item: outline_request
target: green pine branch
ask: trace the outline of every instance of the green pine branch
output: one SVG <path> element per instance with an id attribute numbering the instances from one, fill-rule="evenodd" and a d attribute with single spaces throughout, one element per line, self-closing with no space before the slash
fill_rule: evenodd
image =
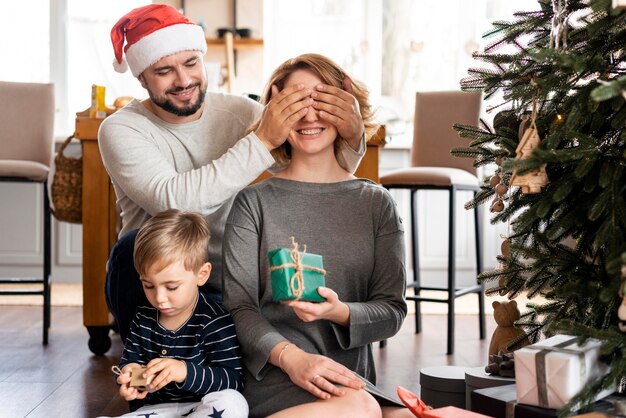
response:
<path id="1" fill-rule="evenodd" d="M 579 407 L 587 408 L 599 390 L 609 387 L 626 374 L 626 335 L 617 329 L 617 310 L 621 303 L 618 291 L 622 281 L 621 270 L 626 261 L 626 50 L 626 15 L 623 10 L 612 10 L 610 0 L 567 0 L 567 11 L 570 15 L 566 48 L 550 49 L 553 12 L 551 0 L 539 0 L 535 10 L 516 13 L 509 21 L 497 21 L 484 35 L 491 40 L 483 51 L 474 54 L 476 63 L 461 82 L 462 90 L 482 90 L 486 100 L 501 96 L 503 101 L 490 105 L 489 111 L 495 112 L 492 126 L 481 125 L 477 127 L 455 125 L 455 129 L 467 143 L 450 151 L 461 158 L 473 158 L 476 168 L 502 159 L 500 178 L 508 185 L 513 173 L 522 174 L 545 168 L 549 182 L 538 194 L 523 194 L 520 188 L 509 186 L 509 192 L 503 196 L 504 210 L 491 216 L 491 223 L 510 223 L 511 256 L 498 256 L 499 268 L 479 274 L 479 281 L 492 283 L 488 293 L 514 298 L 522 293 L 531 299 L 516 326 L 524 330 L 531 341 L 557 333 L 563 333 L 602 340 L 602 355 L 611 362 L 609 375 L 586 387 L 558 413 L 563 416 Z M 521 118 L 529 116 L 534 101 L 538 107 L 536 123 L 541 142 L 528 159 L 517 159 Z M 494 195 L 488 178 L 484 178 L 479 192 L 466 208 L 490 203 Z"/>

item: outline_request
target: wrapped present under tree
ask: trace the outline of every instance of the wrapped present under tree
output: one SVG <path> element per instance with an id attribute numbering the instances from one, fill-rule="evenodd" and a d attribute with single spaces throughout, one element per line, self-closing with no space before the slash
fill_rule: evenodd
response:
<path id="1" fill-rule="evenodd" d="M 537 343 L 520 349 L 514 352 L 515 360 L 517 396 L 517 402 L 548 408 L 561 408 L 586 386 L 599 379 L 609 372 L 609 366 L 600 360 L 601 341 L 589 339 L 582 345 L 577 345 L 577 337 L 566 335 L 557 335 Z M 598 393 L 596 399 L 607 396 L 614 392 L 615 387 L 611 387 Z"/>

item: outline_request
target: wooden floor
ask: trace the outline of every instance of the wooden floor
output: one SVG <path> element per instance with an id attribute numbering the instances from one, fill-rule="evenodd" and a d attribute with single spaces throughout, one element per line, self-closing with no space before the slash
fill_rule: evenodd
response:
<path id="1" fill-rule="evenodd" d="M 126 404 L 119 396 L 110 368 L 117 363 L 122 346 L 117 334 L 112 336 L 113 344 L 106 356 L 94 356 L 87 347 L 88 335 L 82 324 L 82 307 L 54 307 L 52 313 L 52 326 L 49 346 L 41 346 L 41 308 L 29 306 L 0 306 L 0 418 L 43 417 L 49 418 L 113 416 L 128 412 Z M 481 341 L 478 336 L 478 321 L 476 315 L 457 315 L 456 353 L 446 357 L 446 315 L 424 315 L 423 320 L 424 328 L 421 334 L 414 334 L 414 316 L 409 316 L 400 332 L 381 349 L 376 344 L 374 351 L 378 373 L 378 386 L 394 395 L 397 386 L 401 385 L 419 392 L 419 370 L 424 367 L 444 365 L 479 366 L 486 364 L 489 339 L 496 325 L 492 316 L 487 315 L 487 339 Z"/>

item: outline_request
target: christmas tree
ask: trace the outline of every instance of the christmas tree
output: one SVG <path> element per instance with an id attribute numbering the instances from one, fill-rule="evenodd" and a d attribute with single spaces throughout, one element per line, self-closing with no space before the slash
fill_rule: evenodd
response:
<path id="1" fill-rule="evenodd" d="M 620 331 L 618 311 L 625 293 L 623 267 L 626 262 L 626 11 L 607 0 L 540 0 L 535 11 L 517 12 L 511 22 L 497 21 L 485 36 L 493 38 L 483 51 L 474 55 L 480 62 L 461 83 L 464 90 L 482 90 L 486 100 L 501 95 L 502 99 L 489 110 L 495 114 L 492 127 L 483 122 L 479 127 L 456 125 L 455 129 L 471 143 L 466 147 L 452 150 L 456 156 L 474 158 L 475 166 L 498 165 L 495 176 L 485 179 L 480 194 L 465 206 L 469 208 L 491 201 L 492 223 L 510 223 L 509 232 L 497 269 L 481 274 L 480 279 L 493 284 L 489 291 L 513 298 L 524 292 L 531 299 L 519 324 L 535 342 L 541 335 L 568 334 L 579 336 L 581 342 L 590 337 L 603 341 L 603 360 L 610 364 L 610 374 L 585 388 L 559 412 L 562 417 L 580 407 L 588 406 L 599 391 L 619 383 L 626 374 L 626 333 Z"/>

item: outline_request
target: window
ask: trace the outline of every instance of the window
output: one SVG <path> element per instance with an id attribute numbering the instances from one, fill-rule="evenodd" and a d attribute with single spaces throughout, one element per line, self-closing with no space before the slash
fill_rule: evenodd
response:
<path id="1" fill-rule="evenodd" d="M 265 0 L 264 4 L 265 20 L 263 26 L 265 30 L 265 74 L 270 74 L 276 67 L 287 59 L 303 53 L 319 53 L 327 56 L 337 62 L 351 75 L 367 84 L 373 95 L 378 95 L 380 82 L 381 38 L 382 23 L 381 16 L 381 0 Z"/>
<path id="2" fill-rule="evenodd" d="M 382 94 L 396 99 L 405 110 L 404 119 L 412 120 L 414 91 L 457 90 L 461 79 L 467 76 L 467 69 L 481 64 L 473 60 L 472 54 L 492 39 L 483 40 L 481 35 L 491 28 L 491 22 L 498 20 L 512 20 L 514 12 L 520 10 L 531 10 L 538 7 L 536 0 L 517 0 L 504 2 L 500 0 L 476 0 L 469 2 L 465 0 L 434 0 L 404 1 L 384 0 L 383 65 Z"/>
<path id="3" fill-rule="evenodd" d="M 66 104 L 67 115 L 64 119 L 72 125 L 66 127 L 66 132 L 71 132 L 73 128 L 73 114 L 86 109 L 90 104 L 92 83 L 106 87 L 106 103 L 111 104 L 118 96 L 131 96 L 144 99 L 146 92 L 128 70 L 122 74 L 116 72 L 113 67 L 114 56 L 110 38 L 110 30 L 120 17 L 134 8 L 152 3 L 148 0 L 132 0 L 104 2 L 100 0 L 67 0 L 67 23 L 66 27 L 67 39 L 66 67 L 67 83 L 67 100 Z"/>
<path id="4" fill-rule="evenodd" d="M 2 56 L 3 64 L 0 68 L 0 80 L 22 82 L 48 82 L 50 78 L 50 30 L 49 19 L 50 11 L 49 4 L 40 0 L 24 0 L 3 3 L 0 15 L 0 34 L 3 40 L 0 44 L 0 56 Z M 29 11 L 27 18 L 27 24 L 25 24 L 24 13 L 25 9 Z"/>
<path id="5" fill-rule="evenodd" d="M 447 90 L 459 89 L 459 81 L 467 75 L 467 68 L 476 65 L 471 54 L 486 44 L 482 36 L 496 19 L 512 20 L 516 10 L 530 10 L 537 7 L 536 0 L 503 1 L 499 0 L 477 0 L 469 2 L 464 0 L 329 0 L 264 0 L 265 75 L 286 59 L 307 52 L 319 52 L 333 59 L 355 77 L 365 82 L 370 89 L 372 101 L 378 109 L 379 120 L 387 122 L 388 132 L 397 130 L 400 135 L 413 117 L 414 92 L 418 90 Z"/>
<path id="6" fill-rule="evenodd" d="M 122 75 L 112 69 L 113 53 L 110 41 L 110 29 L 119 17 L 133 8 L 148 4 L 150 0 L 127 0 L 123 2 L 105 2 L 93 0 L 22 0 L 3 4 L 3 11 L 0 15 L 0 35 L 5 41 L 0 44 L 0 53 L 6 63 L 0 67 L 0 80 L 22 82 L 54 82 L 57 108 L 55 136 L 68 136 L 74 129 L 74 114 L 90 106 L 91 84 L 107 85 L 107 103 L 112 103 L 117 96 L 143 97 L 144 91 L 128 71 Z M 23 33 L 25 29 L 24 19 L 17 19 L 16 16 L 23 16 L 28 10 L 28 35 Z M 7 42 L 13 38 L 17 41 Z"/>

